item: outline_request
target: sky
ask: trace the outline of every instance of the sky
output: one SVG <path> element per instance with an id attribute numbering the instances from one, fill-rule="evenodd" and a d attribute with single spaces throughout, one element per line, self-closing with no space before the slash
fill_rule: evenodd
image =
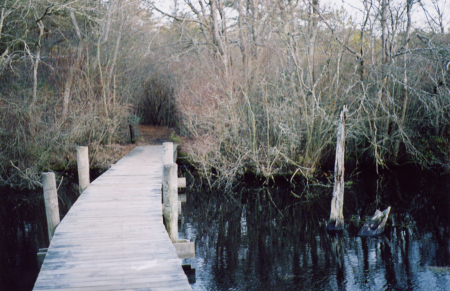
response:
<path id="1" fill-rule="evenodd" d="M 416 3 L 413 5 L 412 18 L 412 28 L 426 28 L 430 26 L 430 23 L 437 28 L 438 26 L 432 21 L 438 19 L 437 9 L 441 10 L 441 15 L 443 15 L 442 20 L 446 32 L 448 32 L 450 28 L 450 0 L 420 0 L 422 4 L 421 6 L 418 2 L 419 0 L 415 0 Z M 348 15 L 352 17 L 352 20 L 358 23 L 362 23 L 363 14 L 361 11 L 364 9 L 363 0 L 320 0 L 321 6 L 325 6 L 337 9 L 344 8 Z M 156 6 L 166 12 L 173 12 L 174 0 L 153 0 Z M 389 0 L 393 7 L 403 6 L 406 0 Z M 177 0 L 179 6 L 183 7 L 184 0 Z M 373 0 L 375 4 L 381 0 Z M 191 1 L 194 2 L 198 2 L 195 0 Z"/>
<path id="2" fill-rule="evenodd" d="M 450 28 L 450 0 L 420 0 L 421 4 L 416 0 L 413 6 L 412 17 L 412 24 L 413 28 L 422 28 L 429 27 L 430 21 L 433 25 L 437 25 L 432 21 L 439 19 L 437 10 L 440 10 L 442 16 L 442 20 L 446 32 L 448 32 Z M 357 19 L 360 23 L 362 19 L 362 14 L 360 11 L 364 9 L 363 1 L 359 0 L 326 0 L 321 2 L 323 2 L 338 8 L 342 6 L 353 19 Z M 391 6 L 404 6 L 406 1 L 407 0 L 390 0 Z M 374 2 L 378 2 L 378 0 L 374 0 Z"/>

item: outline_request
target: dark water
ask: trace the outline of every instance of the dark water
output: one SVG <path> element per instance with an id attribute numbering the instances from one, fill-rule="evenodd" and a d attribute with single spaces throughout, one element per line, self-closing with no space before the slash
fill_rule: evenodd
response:
<path id="1" fill-rule="evenodd" d="M 317 186 L 315 181 L 310 181 L 308 186 L 289 187 L 288 184 L 277 183 L 278 187 L 254 188 L 242 188 L 232 195 L 187 191 L 187 202 L 183 207 L 184 214 L 180 237 L 196 240 L 196 258 L 182 260 L 196 269 L 196 281 L 192 286 L 194 290 L 450 290 L 450 176 L 414 170 L 408 170 L 376 176 L 372 174 L 353 175 L 354 184 L 346 186 L 344 215 L 349 226 L 345 232 L 339 235 L 331 235 L 325 231 L 325 222 L 328 218 L 331 201 L 332 188 Z M 0 290 L 31 290 L 38 273 L 36 254 L 38 248 L 47 247 L 48 242 L 42 193 L 24 193 L 2 190 L 0 198 Z M 383 209 L 390 205 L 392 209 L 388 227 L 383 237 L 365 239 L 357 236 L 357 216 L 373 215 L 376 208 Z M 76 199 L 75 191 L 63 190 L 58 192 L 60 196 L 60 211 L 63 216 Z"/>
<path id="2" fill-rule="evenodd" d="M 33 192 L 24 192 L 16 190 L 0 188 L 0 291 L 21 291 L 32 290 L 39 271 L 37 256 L 38 248 L 46 248 L 49 244 L 43 194 L 42 190 Z M 61 184 L 61 188 L 58 191 L 59 201 L 60 217 L 63 218 L 66 213 L 77 199 L 77 187 L 71 180 L 66 177 Z"/>
<path id="3" fill-rule="evenodd" d="M 196 241 L 196 259 L 185 259 L 183 264 L 191 264 L 196 270 L 196 283 L 192 285 L 194 290 L 450 290 L 450 200 L 449 175 L 439 176 L 417 171 L 408 171 L 396 174 L 389 173 L 381 177 L 367 176 L 354 177 L 360 179 L 345 190 L 345 215 L 347 224 L 353 215 L 372 216 L 376 208 L 384 209 L 392 205 L 391 218 L 384 236 L 376 238 L 362 238 L 357 236 L 358 227 L 350 225 L 342 235 L 331 235 L 323 228 L 329 216 L 332 188 L 310 186 L 308 191 L 284 187 L 249 190 L 244 189 L 231 198 L 221 193 L 210 194 L 188 193 L 187 203 L 184 209 L 184 228 L 179 236 Z M 295 198 L 290 191 L 303 198 Z"/>

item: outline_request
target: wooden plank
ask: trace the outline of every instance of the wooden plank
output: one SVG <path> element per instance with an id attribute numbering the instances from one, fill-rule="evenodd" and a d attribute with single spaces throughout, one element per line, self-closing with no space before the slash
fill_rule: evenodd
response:
<path id="1" fill-rule="evenodd" d="M 178 257 L 178 258 L 182 259 L 189 258 L 194 258 L 195 256 L 195 242 L 191 242 L 187 240 L 178 240 L 177 242 L 173 244 L 176 250 Z"/>
<path id="2" fill-rule="evenodd" d="M 181 177 L 179 178 L 178 179 L 178 187 L 181 188 L 186 188 L 186 179 L 185 177 Z"/>
<path id="3" fill-rule="evenodd" d="M 160 249 L 166 251 L 173 251 L 173 248 L 167 247 L 166 240 L 165 240 L 159 238 L 154 240 L 152 244 L 146 243 L 146 240 L 139 240 L 135 242 L 130 242 L 126 241 L 122 242 L 112 243 L 110 247 L 106 248 L 102 251 L 107 250 L 112 250 L 119 249 L 123 253 L 127 252 L 126 248 L 136 248 L 135 253 L 139 253 L 139 249 L 143 249 L 148 250 L 148 255 L 152 254 L 151 252 L 156 252 Z M 84 243 L 81 241 L 77 243 L 68 243 L 66 244 L 62 243 L 56 246 L 51 245 L 50 249 L 53 250 L 48 252 L 48 258 L 52 258 L 54 253 L 57 254 L 66 249 L 68 253 L 78 253 L 81 255 L 85 246 L 89 248 L 86 249 L 98 249 L 98 254 L 101 254 L 101 244 L 107 241 L 106 239 L 105 241 L 99 243 L 92 241 L 92 243 Z"/>
<path id="4" fill-rule="evenodd" d="M 118 258 L 122 256 L 130 257 L 133 256 L 146 256 L 150 258 L 154 258 L 153 256 L 160 254 L 153 250 L 149 250 L 145 248 L 145 244 L 138 245 L 134 244 L 133 245 L 129 245 L 117 245 L 113 247 L 109 247 L 105 249 L 101 249 L 83 248 L 73 250 L 69 249 L 55 250 L 47 256 L 47 261 L 54 260 L 64 260 L 68 257 L 78 259 L 86 257 L 87 260 L 93 257 L 109 257 Z M 167 251 L 160 246 L 158 246 L 158 250 L 163 251 L 161 250 Z M 181 245 L 186 245 L 191 243 L 185 243 Z M 164 243 L 166 241 L 160 241 Z"/>
<path id="5" fill-rule="evenodd" d="M 135 147 L 136 148 L 93 182 L 86 189 L 56 229 L 34 288 L 36 290 L 192 290 L 181 266 L 181 262 L 162 222 L 161 195 L 162 167 L 162 146 Z"/>
<path id="6" fill-rule="evenodd" d="M 182 202 L 186 202 L 186 194 L 178 194 L 178 200 Z"/>
<path id="7" fill-rule="evenodd" d="M 48 284 L 41 284 L 38 286 L 36 286 L 34 290 L 78 290 L 82 289 L 87 290 L 135 290 L 150 290 L 146 288 L 151 284 L 151 290 L 187 290 L 179 287 L 183 282 L 185 280 L 177 277 L 169 276 L 161 276 L 154 279 L 150 277 L 146 280 L 127 280 L 125 279 L 117 281 L 117 280 L 110 282 L 106 281 L 100 282 L 87 282 L 81 281 L 78 283 L 70 284 L 66 284 L 60 281 L 49 281 Z M 172 289 L 165 289 L 169 287 Z"/>
<path id="8" fill-rule="evenodd" d="M 106 259 L 89 262 L 50 262 L 42 269 L 43 271 L 52 270 L 52 272 L 46 272 L 41 275 L 41 278 L 55 278 L 64 274 L 68 274 L 72 276 L 77 276 L 77 274 L 95 273 L 102 274 L 107 274 L 118 271 L 123 272 L 128 270 L 141 271 L 152 270 L 156 272 L 160 270 L 178 270 L 178 263 L 181 261 L 177 258 L 168 260 L 174 264 L 167 266 L 167 264 L 160 264 L 161 260 L 159 258 L 143 260 L 141 256 L 141 259 L 135 259 L 131 262 L 130 260 L 125 261 L 111 260 Z"/>
<path id="9" fill-rule="evenodd" d="M 125 283 L 143 283 L 151 281 L 151 282 L 172 281 L 183 280 L 184 278 L 179 274 L 173 274 L 170 272 L 174 270 L 162 270 L 165 272 L 154 272 L 152 273 L 148 272 L 144 278 L 140 273 L 129 274 L 124 278 L 117 273 L 116 276 L 109 276 L 95 275 L 95 277 L 89 278 L 89 280 L 85 281 L 80 280 L 80 278 L 72 278 L 68 276 L 60 276 L 57 281 L 50 279 L 42 280 L 42 286 L 49 286 L 70 288 L 100 286 L 112 286 L 119 285 Z"/>
<path id="10" fill-rule="evenodd" d="M 72 277 L 76 277 L 84 280 L 88 280 L 90 275 L 95 274 L 95 275 L 102 274 L 106 276 L 109 275 L 120 273 L 119 276 L 125 276 L 129 273 L 152 272 L 150 273 L 171 271 L 175 273 L 181 273 L 181 260 L 177 259 L 178 261 L 172 263 L 178 266 L 163 266 L 167 264 L 164 259 L 158 258 L 153 260 L 162 266 L 148 266 L 151 262 L 138 262 L 131 264 L 121 263 L 125 260 L 108 260 L 104 259 L 96 261 L 86 262 L 74 262 L 70 264 L 59 263 L 54 263 L 45 268 L 42 269 L 42 272 L 46 272 L 40 278 L 54 279 L 58 276 L 63 276 L 64 274 Z"/>
<path id="11" fill-rule="evenodd" d="M 43 287 L 39 286 L 33 290 L 59 290 L 82 291 L 87 291 L 85 290 L 94 291 L 122 290 L 147 290 L 170 291 L 181 291 L 188 290 L 181 286 L 184 281 L 172 281 L 168 280 L 163 282 L 155 282 L 151 284 L 152 288 L 148 289 L 149 283 L 128 283 L 105 286 L 86 286 L 75 288 L 76 287 L 70 288 L 58 286 L 45 286 Z"/>

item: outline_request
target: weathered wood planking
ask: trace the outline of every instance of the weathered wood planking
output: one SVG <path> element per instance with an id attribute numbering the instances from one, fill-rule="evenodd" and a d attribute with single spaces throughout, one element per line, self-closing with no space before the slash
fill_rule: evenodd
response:
<path id="1" fill-rule="evenodd" d="M 57 227 L 33 290 L 192 290 L 182 268 L 174 247 L 166 231 L 162 221 L 161 196 L 162 166 L 162 146 L 147 146 L 136 148 L 106 172 L 90 184 Z"/>

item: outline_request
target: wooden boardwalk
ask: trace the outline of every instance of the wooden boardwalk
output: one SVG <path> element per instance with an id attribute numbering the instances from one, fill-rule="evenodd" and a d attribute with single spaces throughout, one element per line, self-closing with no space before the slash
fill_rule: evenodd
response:
<path id="1" fill-rule="evenodd" d="M 57 227 L 33 290 L 192 290 L 181 266 L 181 261 L 178 257 L 162 221 L 161 191 L 162 173 L 162 146 L 145 146 L 136 148 L 93 182 L 83 193 Z"/>

